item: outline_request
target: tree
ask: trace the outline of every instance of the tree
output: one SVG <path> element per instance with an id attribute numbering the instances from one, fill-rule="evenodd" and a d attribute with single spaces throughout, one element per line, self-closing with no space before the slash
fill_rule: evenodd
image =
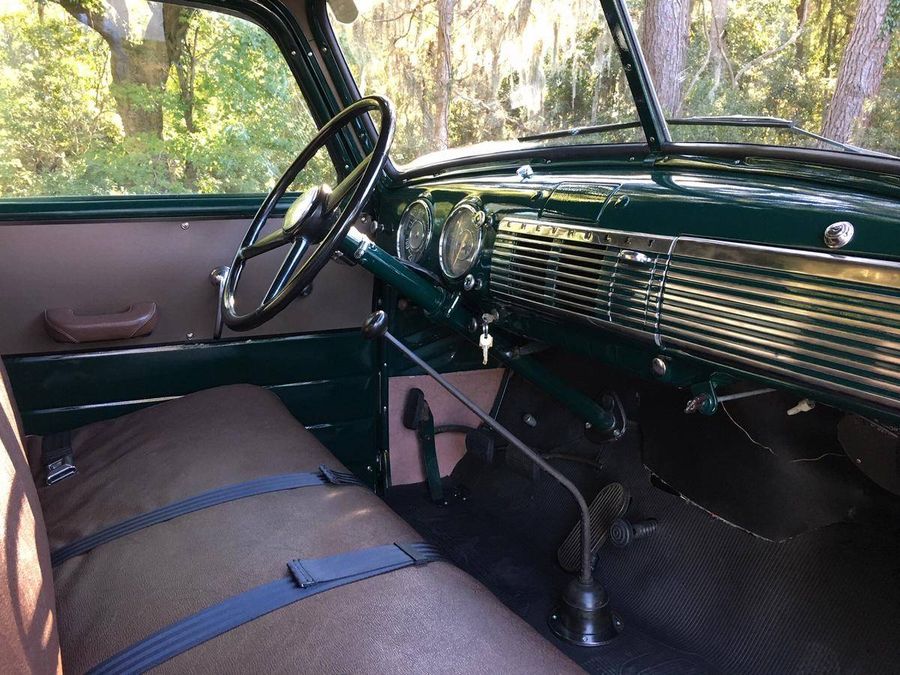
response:
<path id="1" fill-rule="evenodd" d="M 641 47 L 663 111 L 668 116 L 676 116 L 680 114 L 683 101 L 682 87 L 687 60 L 692 0 L 647 0 L 641 17 L 638 31 Z"/>
<path id="2" fill-rule="evenodd" d="M 96 31 L 109 45 L 110 50 L 112 85 L 111 89 L 126 135 L 149 133 L 161 139 L 163 127 L 162 97 L 172 65 L 180 60 L 187 28 L 185 9 L 178 5 L 150 2 L 146 4 L 151 16 L 140 34 L 136 34 L 137 28 L 131 20 L 128 0 L 54 0 L 78 21 Z"/>
<path id="3" fill-rule="evenodd" d="M 709 51 L 713 82 L 707 97 L 712 101 L 722 81 L 726 68 L 730 68 L 726 50 L 725 31 L 728 15 L 728 0 L 711 0 L 711 10 L 708 31 Z"/>
<path id="4" fill-rule="evenodd" d="M 834 93 L 827 108 L 821 134 L 833 140 L 848 142 L 857 130 L 867 127 L 867 116 L 864 107 L 868 100 L 877 95 L 883 78 L 886 58 L 891 39 L 891 32 L 886 25 L 885 20 L 888 14 L 889 0 L 860 0 L 850 37 L 839 70 Z"/>
<path id="5" fill-rule="evenodd" d="M 438 17 L 435 66 L 435 82 L 434 127 L 436 147 L 440 150 L 447 149 L 449 144 L 449 120 L 452 78 L 451 39 L 454 16 L 454 11 L 456 0 L 437 0 Z"/>

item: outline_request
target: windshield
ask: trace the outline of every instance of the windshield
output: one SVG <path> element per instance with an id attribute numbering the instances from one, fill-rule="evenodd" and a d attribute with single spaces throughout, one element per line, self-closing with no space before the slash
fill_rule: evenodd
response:
<path id="1" fill-rule="evenodd" d="M 358 16 L 350 23 L 342 23 L 331 14 L 335 33 L 362 94 L 386 94 L 397 106 L 397 128 L 392 154 L 398 163 L 406 163 L 430 153 L 456 149 L 463 155 L 521 145 L 517 138 L 566 127 L 636 121 L 638 117 L 611 37 L 598 2 L 574 2 L 561 11 L 561 3 L 548 0 L 357 0 Z M 629 126 L 586 141 L 607 143 L 645 140 L 640 126 Z"/>
<path id="2" fill-rule="evenodd" d="M 357 0 L 358 15 L 345 10 L 331 22 L 362 94 L 384 93 L 398 105 L 398 125 L 393 155 L 400 164 L 535 145 L 644 142 L 644 134 L 598 0 L 573 0 L 567 3 L 536 0 Z M 758 144 L 815 148 L 840 152 L 900 155 L 900 45 L 893 28 L 900 20 L 900 0 L 634 0 L 628 8 L 673 141 Z"/>
<path id="3" fill-rule="evenodd" d="M 750 143 L 818 148 L 846 152 L 872 151 L 900 155 L 900 46 L 893 30 L 900 16 L 899 0 L 700 0 L 693 2 L 666 0 L 645 0 L 630 3 L 632 18 L 661 107 L 667 119 L 718 116 L 748 116 L 779 119 L 769 125 L 758 119 L 750 124 L 717 123 L 701 124 L 669 124 L 673 141 Z M 815 135 L 838 142 L 829 143 Z M 797 128 L 814 134 L 797 133 Z"/>

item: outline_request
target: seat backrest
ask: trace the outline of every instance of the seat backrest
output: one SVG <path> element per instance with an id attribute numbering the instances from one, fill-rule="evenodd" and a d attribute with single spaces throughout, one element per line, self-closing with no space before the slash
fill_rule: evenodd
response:
<path id="1" fill-rule="evenodd" d="M 48 542 L 39 500 L 24 450 L 22 430 L 6 372 L 0 359 L 0 482 L 0 585 L 0 673 L 47 673 L 62 672 L 56 622 L 56 609 Z"/>

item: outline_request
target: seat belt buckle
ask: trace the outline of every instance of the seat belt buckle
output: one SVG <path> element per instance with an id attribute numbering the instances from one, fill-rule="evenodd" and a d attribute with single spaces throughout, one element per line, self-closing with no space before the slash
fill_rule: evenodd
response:
<path id="1" fill-rule="evenodd" d="M 423 566 L 431 562 L 434 558 L 427 553 L 417 550 L 418 545 L 414 544 L 409 544 L 394 542 L 394 546 L 395 546 L 412 560 L 415 567 Z"/>
<path id="2" fill-rule="evenodd" d="M 323 464 L 319 466 L 319 470 L 323 478 L 331 485 L 361 485 L 362 481 L 350 473 L 334 471 Z"/>
<path id="3" fill-rule="evenodd" d="M 293 560 L 288 563 L 289 571 L 300 588 L 306 589 L 318 583 L 316 577 L 305 568 L 300 560 Z"/>
<path id="4" fill-rule="evenodd" d="M 46 485 L 49 486 L 61 481 L 78 473 L 77 468 L 74 462 L 73 453 L 69 453 L 46 465 Z"/>

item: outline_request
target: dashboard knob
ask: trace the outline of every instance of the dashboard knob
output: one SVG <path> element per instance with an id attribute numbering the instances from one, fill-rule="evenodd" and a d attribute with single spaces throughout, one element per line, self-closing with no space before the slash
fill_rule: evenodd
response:
<path id="1" fill-rule="evenodd" d="M 825 230 L 824 235 L 824 241 L 827 247 L 834 249 L 843 247 L 849 243 L 853 239 L 855 230 L 853 224 L 847 221 L 841 221 L 830 224 Z"/>
<path id="2" fill-rule="evenodd" d="M 363 324 L 362 329 L 363 336 L 367 339 L 374 339 L 382 337 L 385 333 L 387 329 L 387 320 L 386 313 L 382 310 L 378 310 L 370 315 Z"/>

